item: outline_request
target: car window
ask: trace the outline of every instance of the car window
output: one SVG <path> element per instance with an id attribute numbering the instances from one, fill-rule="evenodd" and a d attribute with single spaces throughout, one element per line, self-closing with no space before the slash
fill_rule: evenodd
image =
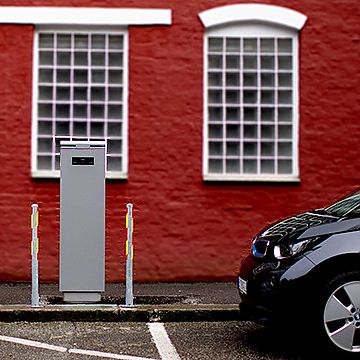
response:
<path id="1" fill-rule="evenodd" d="M 357 192 L 331 205 L 325 209 L 329 214 L 339 216 L 343 216 L 351 214 L 360 214 L 360 191 L 357 191 Z"/>

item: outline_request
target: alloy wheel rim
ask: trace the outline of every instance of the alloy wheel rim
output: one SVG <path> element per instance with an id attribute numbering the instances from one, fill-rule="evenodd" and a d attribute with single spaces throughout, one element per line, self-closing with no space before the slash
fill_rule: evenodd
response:
<path id="1" fill-rule="evenodd" d="M 324 323 L 327 334 L 331 341 L 338 347 L 349 352 L 360 352 L 360 281 L 352 281 L 344 284 L 337 288 L 329 297 L 325 306 L 324 313 Z"/>

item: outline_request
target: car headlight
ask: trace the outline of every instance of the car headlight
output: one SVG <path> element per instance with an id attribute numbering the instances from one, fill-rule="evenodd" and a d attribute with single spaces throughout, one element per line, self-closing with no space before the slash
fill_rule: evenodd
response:
<path id="1" fill-rule="evenodd" d="M 302 252 L 310 242 L 310 240 L 306 240 L 295 243 L 275 245 L 274 250 L 274 257 L 277 259 L 284 259 L 292 257 Z"/>

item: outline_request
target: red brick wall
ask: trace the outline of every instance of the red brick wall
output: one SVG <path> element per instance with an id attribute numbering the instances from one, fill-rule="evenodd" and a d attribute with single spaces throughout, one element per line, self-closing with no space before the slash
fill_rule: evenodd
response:
<path id="1" fill-rule="evenodd" d="M 51 1 L 0 1 L 2 6 L 75 6 L 171 8 L 173 12 L 173 26 L 130 27 L 129 86 L 129 176 L 127 181 L 107 181 L 106 269 L 108 281 L 124 280 L 125 267 L 124 246 L 126 234 L 124 226 L 125 205 L 129 200 L 135 205 L 135 277 L 136 281 L 203 280 L 228 279 L 236 273 L 240 259 L 248 250 L 253 234 L 269 221 L 324 204 L 360 183 L 358 145 L 360 136 L 359 109 L 360 73 L 357 68 L 360 55 L 360 11 L 357 1 L 289 0 L 261 2 L 292 8 L 305 14 L 309 18 L 300 36 L 300 167 L 301 183 L 296 185 L 283 184 L 205 183 L 202 178 L 202 104 L 203 28 L 197 16 L 201 11 L 218 6 L 249 1 L 229 1 L 201 0 L 195 1 L 169 0 L 117 1 L 113 0 Z M 29 221 L 31 202 L 38 202 L 40 207 L 40 281 L 56 281 L 58 276 L 59 226 L 59 180 L 33 180 L 30 175 L 32 64 L 33 29 L 29 26 L 0 25 L 0 165 L 0 280 L 30 280 L 29 244 L 31 236 Z"/>

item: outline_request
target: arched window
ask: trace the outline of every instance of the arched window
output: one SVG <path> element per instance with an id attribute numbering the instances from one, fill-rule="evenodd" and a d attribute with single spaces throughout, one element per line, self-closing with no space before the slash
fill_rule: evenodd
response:
<path id="1" fill-rule="evenodd" d="M 231 5 L 204 11 L 199 16 L 205 27 L 204 44 L 204 158 L 203 171 L 205 180 L 258 181 L 298 181 L 299 172 L 298 166 L 298 34 L 306 20 L 305 16 L 292 10 L 270 5 Z"/>

